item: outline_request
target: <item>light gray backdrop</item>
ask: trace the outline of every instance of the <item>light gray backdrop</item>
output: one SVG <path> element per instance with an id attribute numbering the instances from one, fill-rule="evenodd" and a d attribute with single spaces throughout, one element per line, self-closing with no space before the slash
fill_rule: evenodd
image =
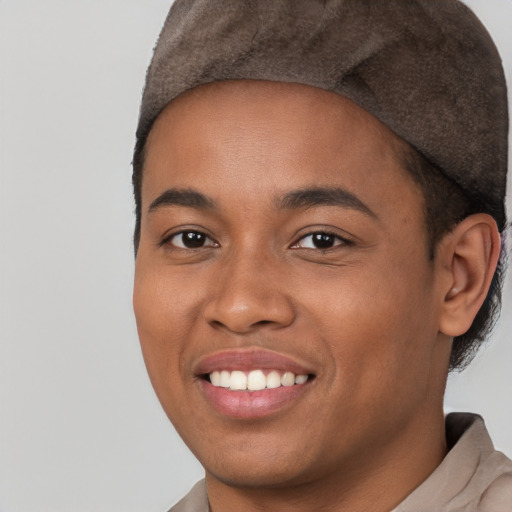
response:
<path id="1" fill-rule="evenodd" d="M 133 264 L 131 234 L 133 228 L 130 165 L 139 100 L 145 72 L 155 40 L 170 5 L 170 0 L 0 0 L 0 509 L 4 512 L 98 512 L 165 511 L 201 474 L 201 468 L 178 439 L 154 397 L 141 359 L 131 308 Z M 447 407 L 483 413 L 497 445 L 512 456 L 512 288 L 510 275 L 506 285 L 503 319 L 494 340 L 467 372 L 450 379 Z M 490 29 L 503 55 L 509 82 L 512 83 L 512 0 L 473 0 L 469 2 Z"/>

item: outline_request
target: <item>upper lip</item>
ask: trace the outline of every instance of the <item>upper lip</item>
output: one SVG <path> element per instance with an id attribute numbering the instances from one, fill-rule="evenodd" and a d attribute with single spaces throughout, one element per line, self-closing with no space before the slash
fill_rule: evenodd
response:
<path id="1" fill-rule="evenodd" d="M 197 375 L 203 375 L 208 374 L 214 371 L 222 370 L 235 371 L 233 370 L 246 371 L 256 370 L 254 369 L 288 371 L 296 374 L 312 374 L 314 373 L 310 367 L 292 357 L 266 349 L 252 347 L 248 348 L 226 350 L 213 353 L 202 357 L 194 367 L 194 373 Z"/>

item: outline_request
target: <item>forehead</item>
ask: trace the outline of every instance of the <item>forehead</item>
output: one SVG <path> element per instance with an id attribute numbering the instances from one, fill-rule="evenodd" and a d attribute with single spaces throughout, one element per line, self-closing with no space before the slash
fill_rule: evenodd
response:
<path id="1" fill-rule="evenodd" d="M 401 155 L 408 146 L 377 119 L 349 100 L 339 95 L 305 85 L 259 81 L 231 81 L 214 83 L 191 90 L 170 103 L 156 121 L 147 141 L 142 200 L 148 205 L 162 190 L 171 186 L 201 188 L 230 200 L 261 201 L 259 193 L 278 195 L 292 188 L 342 186 L 348 190 L 386 199 L 388 203 L 398 202 L 404 186 L 415 189 L 415 201 L 422 201 L 415 182 L 403 166 Z M 387 189 L 384 195 L 383 184 Z"/>
<path id="2" fill-rule="evenodd" d="M 146 147 L 150 146 L 163 127 L 168 128 L 178 117 L 181 129 L 188 127 L 183 121 L 186 117 L 192 123 L 205 124 L 214 120 L 219 127 L 229 125 L 249 126 L 258 123 L 263 130 L 266 125 L 282 125 L 284 136 L 288 131 L 292 137 L 297 135 L 290 128 L 301 129 L 303 133 L 309 132 L 317 132 L 319 127 L 326 128 L 321 134 L 324 138 L 330 129 L 329 139 L 336 139 L 341 146 L 344 134 L 337 131 L 337 125 L 341 122 L 350 123 L 361 144 L 370 138 L 379 141 L 382 147 L 389 146 L 395 149 L 408 147 L 406 143 L 372 115 L 348 99 L 335 93 L 302 84 L 249 80 L 231 80 L 211 83 L 197 87 L 186 92 L 170 103 L 158 117 L 150 133 Z M 242 109 L 245 116 L 239 117 Z"/>

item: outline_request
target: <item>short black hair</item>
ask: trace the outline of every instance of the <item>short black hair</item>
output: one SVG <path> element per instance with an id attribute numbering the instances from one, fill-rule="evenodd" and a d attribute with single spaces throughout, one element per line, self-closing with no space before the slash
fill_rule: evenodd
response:
<path id="1" fill-rule="evenodd" d="M 436 247 L 443 237 L 465 218 L 475 213 L 487 213 L 496 218 L 493 211 L 476 195 L 472 198 L 457 184 L 446 176 L 439 168 L 411 146 L 407 144 L 400 156 L 404 166 L 419 186 L 424 196 L 424 214 L 430 260 L 435 258 Z M 469 365 L 480 347 L 488 338 L 498 319 L 501 308 L 502 287 L 505 265 L 505 252 L 503 249 L 486 298 L 467 332 L 454 338 L 450 361 L 450 371 L 461 371 Z M 140 240 L 141 220 L 141 196 L 146 139 L 139 139 L 134 151 L 132 182 L 135 202 L 135 211 L 134 248 L 136 256 Z M 501 233 L 505 228 L 505 224 L 498 227 Z"/>
<path id="2" fill-rule="evenodd" d="M 456 183 L 447 177 L 439 168 L 411 146 L 407 145 L 402 160 L 406 169 L 412 176 L 422 191 L 424 198 L 424 215 L 428 239 L 429 257 L 434 260 L 437 245 L 445 235 L 454 229 L 456 225 L 468 216 L 478 213 L 486 213 L 497 219 L 496 215 L 476 193 L 472 197 Z M 502 245 L 499 261 L 486 298 L 467 332 L 454 338 L 450 361 L 450 371 L 460 371 L 467 367 L 473 359 L 481 345 L 487 340 L 497 322 L 501 308 L 502 288 L 506 255 Z M 497 227 L 502 234 L 505 229 L 506 221 Z"/>
<path id="3" fill-rule="evenodd" d="M 140 241 L 142 207 L 142 199 L 141 195 L 142 191 L 143 171 L 145 160 L 146 145 L 147 137 L 143 139 L 137 139 L 134 151 L 134 155 L 132 165 L 133 169 L 132 176 L 132 181 L 135 205 L 135 224 L 133 240 L 135 256 L 136 258 Z"/>

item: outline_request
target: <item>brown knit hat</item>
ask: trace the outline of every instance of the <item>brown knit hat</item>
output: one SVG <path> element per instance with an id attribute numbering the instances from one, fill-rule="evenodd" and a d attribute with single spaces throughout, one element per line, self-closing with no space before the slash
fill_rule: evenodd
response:
<path id="1" fill-rule="evenodd" d="M 508 128 L 506 84 L 499 54 L 485 28 L 468 8 L 455 0 L 177 0 L 172 6 L 155 49 L 153 59 L 147 73 L 140 113 L 134 163 L 139 161 L 152 124 L 167 104 L 183 92 L 202 84 L 220 80 L 249 79 L 300 83 L 335 92 L 350 99 L 372 114 L 436 165 L 471 197 L 482 203 L 495 218 L 501 231 L 505 224 L 504 200 L 506 187 Z"/>

